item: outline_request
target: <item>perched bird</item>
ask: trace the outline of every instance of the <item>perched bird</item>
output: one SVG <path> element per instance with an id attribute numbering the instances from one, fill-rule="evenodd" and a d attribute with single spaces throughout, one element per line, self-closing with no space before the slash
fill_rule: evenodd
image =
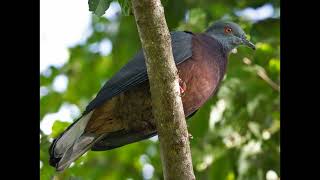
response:
<path id="1" fill-rule="evenodd" d="M 154 117 L 153 118 L 150 92 L 148 79 L 143 51 L 141 50 L 117 73 L 104 85 L 93 100 L 88 105 L 80 118 L 73 123 L 57 138 L 53 141 L 49 150 L 50 156 L 50 165 L 54 166 L 57 171 L 62 171 L 83 154 L 90 149 L 94 151 L 98 151 L 109 150 L 148 138 L 157 134 Z M 179 81 L 184 111 L 186 118 L 190 118 L 209 98 L 213 96 L 225 74 L 228 55 L 230 51 L 240 45 L 246 45 L 255 50 L 254 44 L 247 40 L 244 32 L 237 23 L 222 21 L 218 21 L 211 26 L 203 33 L 196 34 L 189 32 L 171 32 L 173 56 L 178 69 Z"/>

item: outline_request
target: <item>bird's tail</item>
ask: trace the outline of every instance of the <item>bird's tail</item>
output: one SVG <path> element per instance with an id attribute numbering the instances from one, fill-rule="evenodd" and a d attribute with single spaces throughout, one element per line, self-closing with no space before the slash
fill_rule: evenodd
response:
<path id="1" fill-rule="evenodd" d="M 50 156 L 50 165 L 56 168 L 57 171 L 62 171 L 70 165 L 74 161 L 82 155 L 92 147 L 94 143 L 102 138 L 101 136 L 97 136 L 93 134 L 85 133 L 84 134 L 84 130 L 90 118 L 91 118 L 92 112 L 90 112 L 79 119 L 75 122 L 57 138 L 53 141 L 51 145 L 49 150 Z"/>

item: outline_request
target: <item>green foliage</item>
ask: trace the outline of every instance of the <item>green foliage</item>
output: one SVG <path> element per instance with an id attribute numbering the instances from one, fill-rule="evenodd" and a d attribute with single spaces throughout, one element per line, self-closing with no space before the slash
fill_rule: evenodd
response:
<path id="1" fill-rule="evenodd" d="M 227 73 L 216 96 L 210 99 L 188 122 L 189 132 L 194 136 L 191 140 L 191 146 L 194 170 L 197 179 L 239 180 L 246 179 L 258 180 L 266 179 L 266 173 L 270 170 L 274 170 L 280 177 L 280 145 L 280 96 L 279 92 L 280 76 L 280 22 L 279 17 L 272 17 L 259 21 L 253 22 L 237 16 L 235 12 L 248 7 L 257 8 L 269 2 L 275 9 L 279 9 L 279 1 L 275 0 L 271 1 L 261 0 L 255 1 L 241 0 L 237 1 L 231 0 L 184 0 L 180 1 L 163 1 L 168 25 L 170 30 L 186 30 L 196 32 L 201 32 L 214 21 L 222 18 L 232 20 L 240 24 L 257 46 L 256 52 L 244 47 L 239 47 L 236 54 L 230 54 Z M 123 13 L 118 15 L 116 20 L 111 21 L 103 17 L 92 16 L 92 33 L 85 42 L 69 48 L 69 60 L 62 67 L 51 67 L 45 72 L 40 75 L 41 88 L 46 88 L 48 92 L 40 98 L 40 121 L 48 114 L 57 112 L 63 104 L 68 103 L 74 105 L 83 111 L 88 102 L 93 98 L 101 86 L 126 63 L 141 47 L 138 34 L 133 16 L 124 16 L 130 14 L 130 3 L 126 0 L 119 0 Z M 55 176 L 61 179 L 144 179 L 142 171 L 149 163 L 154 169 L 152 179 L 163 179 L 158 141 L 153 139 L 143 141 L 105 152 L 89 152 L 74 163 L 71 167 L 61 174 L 55 173 L 53 168 L 48 165 L 48 150 L 52 137 L 56 137 L 69 123 L 57 121 L 53 125 L 51 134 L 41 133 L 40 143 L 41 179 L 45 180 Z M 97 1 L 89 0 L 90 10 L 101 16 L 112 1 L 101 0 Z M 59 75 L 66 75 L 68 79 L 68 85 L 65 92 L 56 92 L 52 87 L 53 81 Z M 112 42 L 112 52 L 107 55 L 102 55 L 98 52 L 92 50 L 92 46 L 101 43 L 105 38 Z"/>
<path id="2" fill-rule="evenodd" d="M 95 15 L 100 16 L 104 15 L 105 13 L 108 9 L 112 0 L 88 0 L 89 10 L 90 11 L 94 13 Z M 121 7 L 122 15 L 127 16 L 131 14 L 132 13 L 131 4 L 130 0 L 118 0 L 118 4 L 119 3 Z"/>
<path id="3" fill-rule="evenodd" d="M 56 120 L 53 125 L 52 128 L 52 132 L 51 137 L 55 138 L 59 136 L 63 131 L 65 129 L 71 124 L 67 122 L 63 122 Z"/>
<path id="4" fill-rule="evenodd" d="M 119 3 L 121 7 L 122 14 L 126 16 L 130 15 L 132 13 L 131 4 L 130 0 L 118 0 Z"/>
<path id="5" fill-rule="evenodd" d="M 89 11 L 91 11 L 98 16 L 102 16 L 109 7 L 109 6 L 112 1 L 113 0 L 90 0 L 88 1 L 89 7 Z"/>

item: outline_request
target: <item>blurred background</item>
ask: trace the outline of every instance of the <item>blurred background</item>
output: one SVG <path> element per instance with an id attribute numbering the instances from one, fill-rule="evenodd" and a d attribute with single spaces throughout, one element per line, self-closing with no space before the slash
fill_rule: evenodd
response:
<path id="1" fill-rule="evenodd" d="M 280 54 L 280 2 L 276 0 L 215 0 L 185 0 L 173 1 L 163 0 L 166 18 L 170 31 L 185 30 L 196 32 L 202 32 L 213 22 L 220 19 L 232 20 L 240 24 L 248 34 L 251 41 L 256 43 L 257 51 L 244 47 L 240 47 L 230 55 L 227 73 L 216 96 L 210 99 L 188 122 L 189 131 L 192 135 L 191 147 L 194 170 L 197 179 L 206 180 L 273 180 L 280 179 Z M 112 2 L 105 15 L 99 18 L 89 12 L 88 0 L 41 0 L 40 5 L 40 126 L 40 167 L 41 179 L 63 179 L 104 180 L 163 179 L 159 149 L 159 143 L 157 137 L 105 152 L 88 152 L 74 163 L 64 172 L 58 175 L 48 163 L 48 149 L 53 139 L 60 133 L 75 119 L 80 116 L 87 104 L 96 94 L 102 85 L 126 63 L 140 49 L 141 45 L 133 16 L 124 16 L 126 9 L 122 9 L 117 1 Z"/>

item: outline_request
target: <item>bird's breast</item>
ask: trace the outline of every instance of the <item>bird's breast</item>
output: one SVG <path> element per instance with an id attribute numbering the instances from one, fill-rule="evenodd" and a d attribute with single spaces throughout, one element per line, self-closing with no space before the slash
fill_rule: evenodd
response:
<path id="1" fill-rule="evenodd" d="M 224 75 L 224 68 L 222 68 L 221 63 L 226 59 L 222 59 L 222 56 L 218 55 L 218 49 L 214 48 L 214 42 L 210 41 L 208 42 L 204 41 L 200 38 L 194 38 L 193 43 L 193 53 L 192 57 L 177 66 L 179 72 L 179 76 L 186 84 L 186 90 L 184 95 L 182 98 L 185 113 L 186 117 L 201 107 L 215 92 L 219 84 L 221 79 L 221 75 Z"/>
<path id="2" fill-rule="evenodd" d="M 204 64 L 198 64 L 193 61 L 195 60 L 190 60 L 178 66 L 179 72 L 179 76 L 186 84 L 186 89 L 183 97 L 182 98 L 185 114 L 187 116 L 194 112 L 196 110 L 200 108 L 210 97 L 213 93 L 217 86 L 219 82 L 219 70 L 216 68 L 215 72 L 209 69 L 209 67 Z"/>

